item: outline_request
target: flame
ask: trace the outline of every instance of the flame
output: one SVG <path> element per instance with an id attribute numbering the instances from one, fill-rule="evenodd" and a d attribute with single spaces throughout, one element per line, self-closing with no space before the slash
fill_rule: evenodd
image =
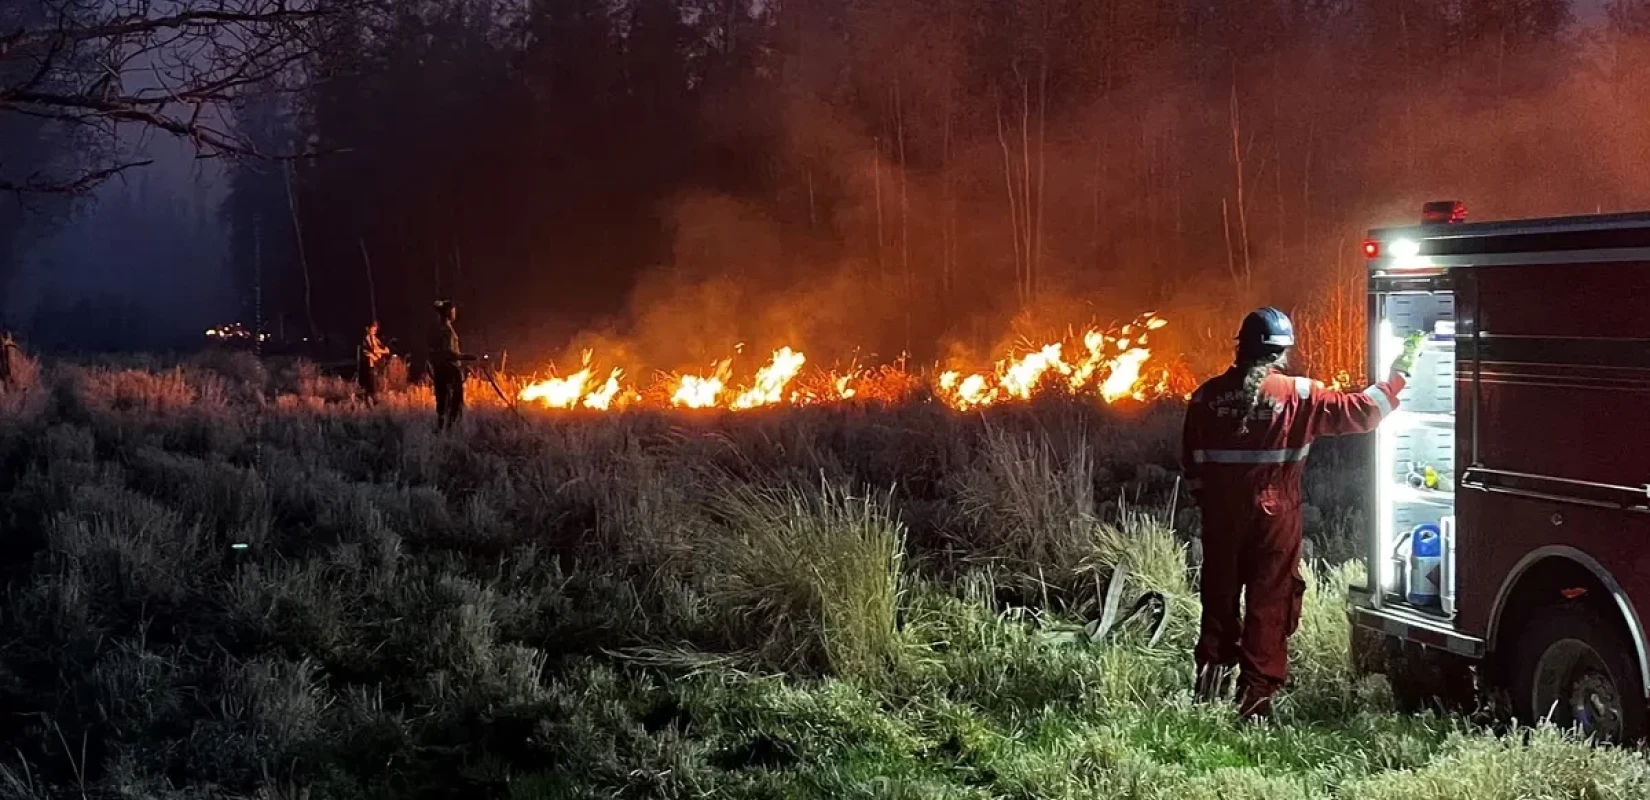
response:
<path id="1" fill-rule="evenodd" d="M 1031 398 L 1052 375 L 1063 376 L 1066 390 L 1075 393 L 1093 392 L 1110 404 L 1125 399 L 1145 400 L 1164 393 L 1158 390 L 1158 384 L 1166 385 L 1166 375 L 1159 375 L 1156 383 L 1148 385 L 1146 366 L 1153 354 L 1145 345 L 1149 331 L 1160 329 L 1168 322 L 1149 312 L 1114 333 L 1095 329 L 1086 330 L 1082 338 L 1083 354 L 1075 364 L 1064 359 L 1063 343 L 1051 343 L 1016 359 L 1007 359 L 997 363 L 993 379 L 982 373 L 967 375 L 954 371 L 943 373 L 938 381 L 936 394 L 955 409 L 968 410 L 1006 401 Z"/>
<path id="2" fill-rule="evenodd" d="M 774 352 L 771 363 L 757 371 L 754 385 L 740 394 L 731 405 L 736 409 L 745 409 L 782 402 L 784 388 L 797 376 L 806 360 L 804 355 L 786 346 Z"/>
<path id="3" fill-rule="evenodd" d="M 623 369 L 614 368 L 602 388 L 590 393 L 585 396 L 582 404 L 587 408 L 598 410 L 609 410 L 614 400 L 619 394 L 621 390 L 620 379 L 623 374 Z"/>
<path id="4" fill-rule="evenodd" d="M 714 375 L 708 377 L 692 375 L 682 375 L 671 398 L 671 405 L 689 408 L 707 408 L 716 406 L 719 397 L 723 392 L 731 358 L 718 363 Z"/>
<path id="5" fill-rule="evenodd" d="M 520 391 L 520 400 L 556 409 L 619 410 L 633 403 L 657 404 L 667 398 L 669 406 L 687 409 L 720 408 L 742 410 L 782 404 L 801 405 L 855 401 L 901 402 L 914 398 L 925 386 L 935 399 L 956 410 L 967 411 L 1030 398 L 1052 391 L 1091 396 L 1107 403 L 1187 394 L 1191 375 L 1182 361 L 1159 366 L 1148 346 L 1149 333 L 1165 327 L 1168 321 L 1150 312 L 1117 329 L 1088 329 L 1075 341 L 1051 341 L 1026 347 L 978 371 L 945 368 L 926 379 L 899 363 L 864 369 L 803 371 L 809 360 L 800 349 L 782 345 L 745 381 L 734 381 L 733 356 L 715 363 L 707 374 L 676 373 L 645 393 L 625 383 L 625 370 L 611 367 L 604 382 L 596 384 L 593 352 L 584 351 L 579 372 L 535 381 Z"/>
<path id="6" fill-rule="evenodd" d="M 584 388 L 591 375 L 589 365 L 593 352 L 587 349 L 583 354 L 583 369 L 564 378 L 551 378 L 528 386 L 520 392 L 519 399 L 529 402 L 538 402 L 550 408 L 574 408 L 585 394 Z"/>
<path id="7" fill-rule="evenodd" d="M 1001 386 L 1010 396 L 1022 399 L 1029 399 L 1044 375 L 1051 371 L 1069 375 L 1073 369 L 1062 359 L 1062 343 L 1052 343 L 1012 364 L 1007 368 L 1000 381 Z"/>
<path id="8" fill-rule="evenodd" d="M 1146 395 L 1139 388 L 1142 367 L 1152 354 L 1147 349 L 1131 349 L 1122 353 L 1112 362 L 1110 373 L 1100 386 L 1099 391 L 1103 399 L 1110 403 L 1128 397 L 1144 400 Z"/>

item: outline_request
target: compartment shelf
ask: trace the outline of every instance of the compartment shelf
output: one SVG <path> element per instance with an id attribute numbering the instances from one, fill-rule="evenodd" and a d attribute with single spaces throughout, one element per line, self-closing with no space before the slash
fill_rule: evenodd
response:
<path id="1" fill-rule="evenodd" d="M 1390 423 L 1404 429 L 1425 428 L 1444 430 L 1454 430 L 1456 426 L 1456 414 L 1448 412 L 1435 412 L 1413 411 L 1401 407 L 1394 411 Z"/>
<path id="2" fill-rule="evenodd" d="M 1410 486 L 1406 483 L 1395 483 L 1392 488 L 1392 497 L 1395 502 L 1402 503 L 1422 504 L 1446 508 L 1453 508 L 1455 504 L 1454 491 L 1420 489 Z"/>

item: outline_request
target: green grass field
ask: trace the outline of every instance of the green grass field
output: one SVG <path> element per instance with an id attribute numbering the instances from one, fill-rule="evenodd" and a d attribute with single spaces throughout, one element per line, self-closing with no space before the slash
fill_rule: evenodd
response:
<path id="1" fill-rule="evenodd" d="M 778 410 L 753 414 L 578 416 L 476 410 L 463 436 L 439 436 L 417 389 L 370 411 L 342 401 L 346 388 L 294 367 L 269 375 L 251 359 L 215 355 L 174 369 L 150 365 L 49 367 L 0 400 L 0 710 L 0 797 L 539 798 L 1392 798 L 1650 798 L 1650 766 L 1639 753 L 1589 747 L 1548 729 L 1496 735 L 1452 718 L 1395 715 L 1383 679 L 1352 674 L 1342 586 L 1362 567 L 1346 563 L 1360 518 L 1357 441 L 1315 451 L 1307 516 L 1317 574 L 1295 648 L 1295 677 L 1270 724 L 1239 723 L 1232 708 L 1192 704 L 1189 649 L 1195 630 L 1196 512 L 1174 501 L 1179 408 L 1109 409 L 1069 399 L 961 416 L 931 406 Z M 1123 599 L 1158 590 L 1170 600 L 1167 633 L 1155 646 L 1134 626 L 1098 645 L 1077 634 L 1118 563 L 1130 569 Z"/>

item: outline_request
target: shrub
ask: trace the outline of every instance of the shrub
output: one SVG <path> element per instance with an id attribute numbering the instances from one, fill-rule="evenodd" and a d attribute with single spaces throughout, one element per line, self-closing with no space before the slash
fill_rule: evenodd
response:
<path id="1" fill-rule="evenodd" d="M 709 545 L 711 598 L 732 614 L 732 622 L 770 663 L 785 666 L 823 665 L 843 677 L 874 680 L 897 660 L 902 645 L 897 625 L 904 532 L 889 510 L 886 498 L 857 495 L 847 488 L 824 484 L 815 492 L 795 489 L 761 490 L 742 485 L 729 486 L 716 508 L 724 518 L 728 537 Z"/>

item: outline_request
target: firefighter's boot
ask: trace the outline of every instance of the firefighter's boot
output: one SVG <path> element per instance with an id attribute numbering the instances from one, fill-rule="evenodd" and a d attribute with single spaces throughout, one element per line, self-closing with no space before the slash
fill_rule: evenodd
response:
<path id="1" fill-rule="evenodd" d="M 1273 695 L 1268 691 L 1252 687 L 1244 687 L 1238 694 L 1237 704 L 1240 718 L 1246 721 L 1262 722 L 1269 719 L 1272 711 Z"/>

